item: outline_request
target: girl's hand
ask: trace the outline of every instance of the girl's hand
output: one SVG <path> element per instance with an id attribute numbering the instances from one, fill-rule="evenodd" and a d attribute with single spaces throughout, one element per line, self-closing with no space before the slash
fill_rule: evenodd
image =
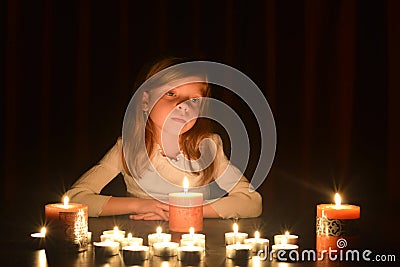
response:
<path id="1" fill-rule="evenodd" d="M 131 215 L 130 216 L 131 219 L 138 220 L 164 220 L 168 221 L 169 217 L 169 208 L 168 204 L 163 203 L 159 201 L 152 199 L 135 199 L 135 204 L 133 210 L 135 214 Z"/>

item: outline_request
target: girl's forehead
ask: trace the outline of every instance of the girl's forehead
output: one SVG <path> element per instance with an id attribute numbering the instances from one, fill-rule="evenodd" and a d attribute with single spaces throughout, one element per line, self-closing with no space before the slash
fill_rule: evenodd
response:
<path id="1" fill-rule="evenodd" d="M 199 77 L 188 77 L 186 78 L 185 78 L 173 81 L 170 82 L 152 90 L 152 93 L 157 94 L 162 94 L 172 90 L 184 92 L 190 92 L 203 94 L 206 90 L 207 88 L 207 84 L 205 80 Z"/>

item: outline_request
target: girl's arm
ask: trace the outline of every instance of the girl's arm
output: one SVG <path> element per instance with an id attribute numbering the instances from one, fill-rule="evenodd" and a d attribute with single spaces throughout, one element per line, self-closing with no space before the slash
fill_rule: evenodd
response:
<path id="1" fill-rule="evenodd" d="M 220 217 L 216 211 L 214 209 L 211 204 L 208 204 L 203 206 L 203 216 L 206 218 L 220 218 Z"/>

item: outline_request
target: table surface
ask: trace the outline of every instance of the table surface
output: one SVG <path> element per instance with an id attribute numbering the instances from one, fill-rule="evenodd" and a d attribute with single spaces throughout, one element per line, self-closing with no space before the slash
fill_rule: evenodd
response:
<path id="1" fill-rule="evenodd" d="M 2 266 L 73 266 L 125 266 L 121 253 L 118 255 L 107 258 L 101 258 L 95 257 L 93 246 L 89 245 L 88 250 L 84 252 L 71 254 L 67 253 L 59 254 L 49 253 L 48 250 L 35 248 L 31 238 L 26 232 L 25 239 L 21 240 L 17 237 L 6 244 L 4 242 L 1 247 L 3 256 Z M 276 266 L 284 267 L 299 266 L 364 266 L 366 262 L 358 262 L 338 261 L 334 262 L 320 261 L 280 262 L 273 260 L 259 261 L 251 260 L 244 262 L 235 262 L 225 257 L 225 248 L 224 233 L 232 231 L 233 220 L 213 219 L 205 219 L 203 232 L 206 236 L 206 254 L 205 259 L 196 266 Z M 147 234 L 154 233 L 157 226 L 163 227 L 164 232 L 168 232 L 168 222 L 162 221 L 135 221 L 131 220 L 126 216 L 112 216 L 114 217 L 89 218 L 89 229 L 92 233 L 92 241 L 99 241 L 102 231 L 113 229 L 114 226 L 118 226 L 122 230 L 133 233 L 133 236 L 144 238 L 144 244 L 147 244 Z M 273 233 L 269 232 L 269 227 L 262 218 L 254 218 L 250 219 L 242 219 L 238 220 L 239 228 L 239 232 L 247 232 L 251 238 L 257 229 L 262 233 L 262 237 L 267 237 L 270 241 L 271 246 L 273 242 Z M 173 266 L 186 266 L 175 257 L 164 259 L 153 255 L 149 260 L 143 262 L 142 266 L 160 266 L 164 267 Z M 314 248 L 315 236 L 303 236 L 299 235 L 299 244 L 300 250 Z M 179 242 L 181 233 L 172 233 L 172 240 Z M 388 262 L 383 266 L 389 266 Z M 373 262 L 368 265 L 373 266 Z"/>

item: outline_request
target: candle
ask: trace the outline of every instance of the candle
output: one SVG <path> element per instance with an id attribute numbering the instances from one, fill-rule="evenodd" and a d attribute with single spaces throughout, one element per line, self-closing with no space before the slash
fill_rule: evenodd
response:
<path id="1" fill-rule="evenodd" d="M 244 244 L 248 244 L 252 246 L 252 251 L 253 253 L 258 255 L 263 254 L 268 255 L 269 241 L 269 240 L 264 238 L 260 238 L 260 234 L 257 230 L 254 234 L 254 238 L 248 238 L 244 240 Z"/>
<path id="2" fill-rule="evenodd" d="M 179 260 L 185 263 L 189 263 L 193 265 L 194 264 L 204 260 L 204 249 L 199 246 L 189 245 L 187 246 L 182 246 L 177 249 L 178 260 Z"/>
<path id="3" fill-rule="evenodd" d="M 125 247 L 126 246 L 142 246 L 143 244 L 143 239 L 138 237 L 134 237 L 133 238 L 132 233 L 129 233 L 127 237 L 120 240 L 121 248 Z"/>
<path id="4" fill-rule="evenodd" d="M 162 229 L 159 225 L 156 230 L 156 233 L 150 234 L 148 236 L 148 245 L 151 246 L 155 243 L 163 242 L 167 242 L 171 241 L 171 234 L 164 233 L 163 234 Z"/>
<path id="5" fill-rule="evenodd" d="M 183 246 L 188 246 L 192 245 L 195 246 L 199 246 L 205 249 L 205 235 L 203 234 L 195 233 L 193 227 L 190 227 L 189 232 L 189 234 L 182 234 L 182 237 L 180 241 L 180 245 Z"/>
<path id="6" fill-rule="evenodd" d="M 154 243 L 153 246 L 153 251 L 155 256 L 166 257 L 172 257 L 177 255 L 177 249 L 179 245 L 178 243 L 174 242 L 161 242 L 157 243 Z"/>
<path id="7" fill-rule="evenodd" d="M 133 246 L 127 246 L 123 247 L 122 251 L 124 263 L 129 266 L 132 265 L 140 265 L 141 263 L 149 258 L 149 247 L 147 246 L 131 245 Z"/>
<path id="8" fill-rule="evenodd" d="M 185 175 L 183 184 L 184 192 L 180 193 L 169 193 L 169 230 L 176 232 L 185 232 L 190 227 L 194 227 L 195 231 L 201 231 L 203 228 L 203 194 L 201 193 L 188 192 L 189 184 L 187 177 Z"/>
<path id="9" fill-rule="evenodd" d="M 297 235 L 293 235 L 288 232 L 290 231 L 286 231 L 285 234 L 281 235 L 275 235 L 274 238 L 274 243 L 277 244 L 281 244 L 282 242 L 282 238 L 285 238 L 287 244 L 297 244 L 298 238 L 298 236 Z"/>
<path id="10" fill-rule="evenodd" d="M 112 241 L 108 240 L 107 240 L 103 242 L 93 242 L 93 243 L 95 250 L 95 256 L 98 257 L 108 257 L 116 255 L 119 253 L 119 248 L 120 246 L 119 242 Z"/>
<path id="11" fill-rule="evenodd" d="M 248 234 L 239 232 L 238 231 L 239 228 L 237 223 L 234 223 L 233 226 L 233 232 L 229 232 L 225 233 L 225 243 L 228 245 L 240 243 L 243 243 L 246 238 L 248 238 Z"/>
<path id="12" fill-rule="evenodd" d="M 88 242 L 87 238 L 88 228 L 88 208 L 86 205 L 74 203 L 69 203 L 69 199 L 66 195 L 64 198 L 64 203 L 48 204 L 45 207 L 45 215 L 47 223 L 49 227 L 49 238 L 45 238 L 51 242 L 47 248 L 54 248 L 70 250 L 79 252 L 87 249 Z"/>
<path id="13" fill-rule="evenodd" d="M 242 260 L 246 260 L 250 259 L 252 255 L 251 250 L 252 250 L 252 246 L 248 244 L 244 244 L 237 243 L 237 244 L 226 245 L 226 257 L 230 259 L 238 261 Z"/>
<path id="14" fill-rule="evenodd" d="M 287 244 L 287 241 L 285 236 L 283 236 L 280 241 L 282 243 L 276 244 L 275 243 L 272 247 L 272 251 L 275 258 L 279 261 L 297 261 L 298 252 L 298 246 L 293 244 Z"/>
<path id="15" fill-rule="evenodd" d="M 358 206 L 341 203 L 341 197 L 337 192 L 335 195 L 335 204 L 323 204 L 317 205 L 316 235 L 317 233 L 316 242 L 316 247 L 318 254 L 323 251 L 334 250 L 345 248 L 337 244 L 339 239 L 343 238 L 347 241 L 346 248 L 353 247 L 355 246 L 355 230 L 357 227 L 358 220 L 360 217 L 360 207 Z"/>

